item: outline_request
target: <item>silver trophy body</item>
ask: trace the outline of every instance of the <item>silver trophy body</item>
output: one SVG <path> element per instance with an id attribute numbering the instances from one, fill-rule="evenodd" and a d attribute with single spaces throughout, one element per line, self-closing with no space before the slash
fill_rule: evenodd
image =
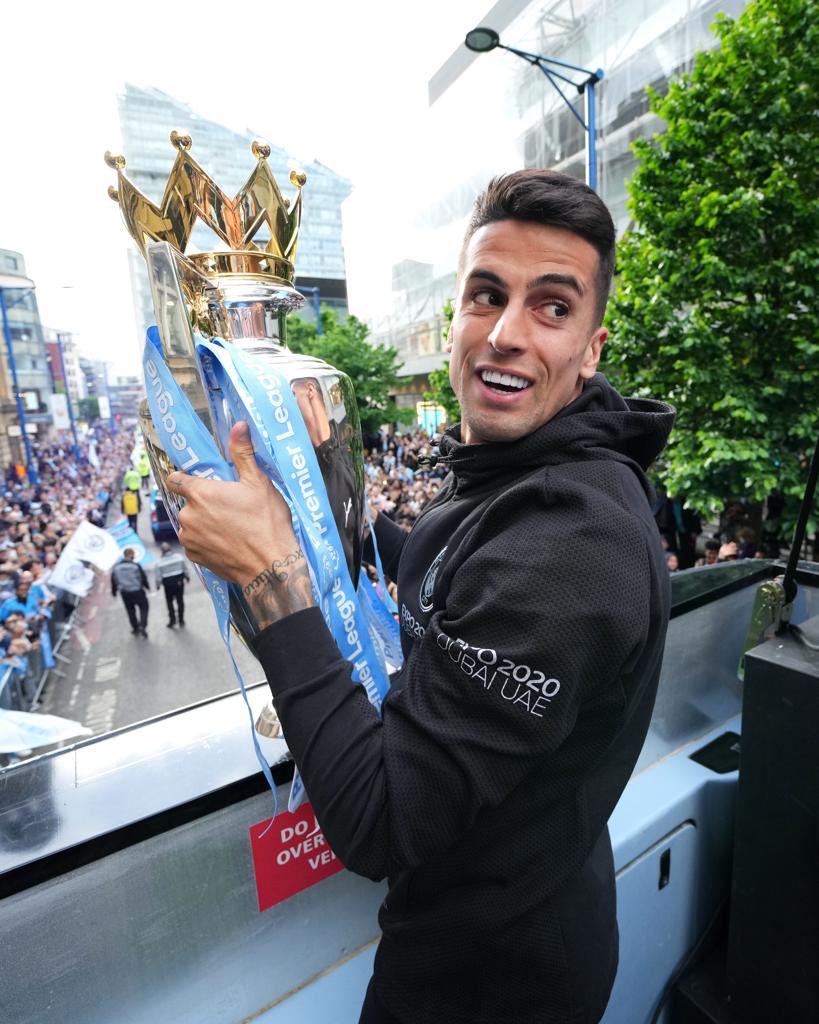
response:
<path id="1" fill-rule="evenodd" d="M 211 413 L 212 399 L 196 358 L 192 320 L 209 323 L 213 335 L 253 356 L 255 361 L 265 363 L 290 383 L 315 451 L 354 587 L 358 584 L 365 521 L 363 451 L 359 419 L 351 382 L 346 375 L 319 359 L 291 352 L 286 348 L 286 316 L 304 304 L 304 298 L 290 285 L 253 280 L 211 280 L 166 242 L 153 242 L 146 246 L 147 265 L 160 338 L 166 363 L 183 392 L 221 450 L 221 442 Z M 180 500 L 166 488 L 165 480 L 175 467 L 160 442 L 145 400 L 140 407 L 140 422 L 155 478 L 173 526 L 178 532 Z M 229 586 L 231 623 L 247 644 L 260 629 L 238 586 Z M 227 427 L 231 425 L 228 411 L 222 407 Z M 192 307 L 198 304 L 199 309 L 192 317 Z"/>

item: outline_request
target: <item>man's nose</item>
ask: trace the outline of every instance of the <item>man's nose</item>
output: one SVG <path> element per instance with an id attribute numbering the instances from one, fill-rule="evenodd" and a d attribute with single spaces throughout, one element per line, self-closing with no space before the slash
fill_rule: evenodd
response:
<path id="1" fill-rule="evenodd" d="M 495 323 L 487 339 L 491 347 L 498 353 L 511 354 L 522 351 L 527 347 L 527 324 L 524 308 L 512 303 L 508 303 Z"/>

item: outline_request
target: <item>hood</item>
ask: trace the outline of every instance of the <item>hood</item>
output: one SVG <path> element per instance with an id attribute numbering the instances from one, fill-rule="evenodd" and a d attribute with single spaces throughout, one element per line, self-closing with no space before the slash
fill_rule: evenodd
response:
<path id="1" fill-rule="evenodd" d="M 466 445 L 460 441 L 460 427 L 456 426 L 445 433 L 440 442 L 440 460 L 449 466 L 457 480 L 459 492 L 489 475 L 509 472 L 519 476 L 521 469 L 579 461 L 614 458 L 629 465 L 643 481 L 644 472 L 665 446 L 675 417 L 675 409 L 664 403 L 648 399 L 624 399 L 600 372 L 584 385 L 580 395 L 550 420 L 531 434 L 515 442 Z"/>

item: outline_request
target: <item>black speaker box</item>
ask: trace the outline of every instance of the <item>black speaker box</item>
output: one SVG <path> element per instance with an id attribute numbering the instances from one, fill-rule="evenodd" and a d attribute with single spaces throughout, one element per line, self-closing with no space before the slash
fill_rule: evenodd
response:
<path id="1" fill-rule="evenodd" d="M 819 637 L 819 616 L 800 628 L 811 647 L 790 634 L 776 637 L 755 648 L 746 658 L 741 745 L 727 967 L 727 993 L 736 1019 L 744 1024 L 816 1024 L 819 1020 L 819 650 L 810 649 Z"/>

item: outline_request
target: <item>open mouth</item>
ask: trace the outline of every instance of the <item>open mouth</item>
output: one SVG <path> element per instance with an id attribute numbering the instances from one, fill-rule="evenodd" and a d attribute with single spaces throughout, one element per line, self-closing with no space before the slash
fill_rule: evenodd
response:
<path id="1" fill-rule="evenodd" d="M 531 386 L 531 382 L 523 378 L 513 374 L 503 373 L 493 370 L 481 370 L 480 377 L 483 383 L 489 388 L 497 393 L 506 394 L 511 394 L 523 391 Z"/>

